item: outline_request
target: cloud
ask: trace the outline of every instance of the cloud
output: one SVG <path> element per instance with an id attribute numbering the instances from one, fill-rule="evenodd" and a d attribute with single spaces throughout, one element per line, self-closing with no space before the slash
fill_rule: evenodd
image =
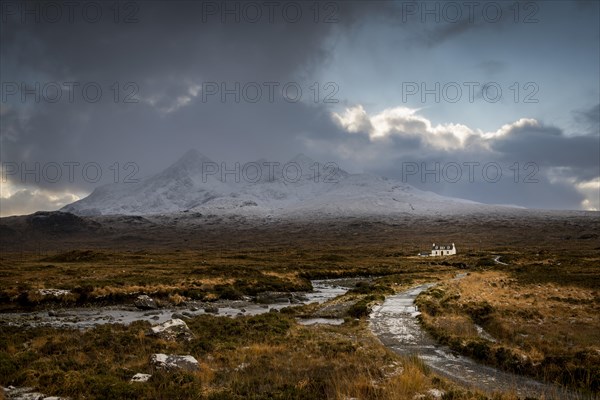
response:
<path id="1" fill-rule="evenodd" d="M 574 111 L 575 121 L 582 126 L 583 131 L 592 134 L 600 134 L 600 103 L 592 107 L 587 109 L 581 110 Z"/>
<path id="2" fill-rule="evenodd" d="M 576 188 L 583 194 L 585 198 L 582 202 L 582 208 L 595 211 L 600 211 L 600 178 L 596 178 L 588 181 L 575 183 Z"/>
<path id="3" fill-rule="evenodd" d="M 0 217 L 15 215 L 21 215 L 30 214 L 37 211 L 51 211 L 59 209 L 64 206 L 80 199 L 80 197 L 71 193 L 56 193 L 37 189 L 33 190 L 27 189 L 20 189 L 6 196 L 0 196 Z"/>
<path id="4" fill-rule="evenodd" d="M 495 32 L 506 29 L 507 23 L 487 23 L 478 16 L 473 24 L 463 18 L 457 23 L 423 23 L 419 14 L 403 23 L 402 2 L 301 2 L 304 18 L 295 24 L 283 20 L 279 9 L 274 23 L 222 22 L 220 14 L 203 20 L 203 4 L 209 3 L 224 7 L 222 2 L 171 1 L 167 2 L 133 2 L 140 6 L 137 24 L 113 23 L 110 8 L 103 9 L 108 18 L 98 23 L 21 23 L 19 14 L 0 24 L 0 64 L 3 82 L 35 84 L 78 82 L 80 86 L 63 92 L 62 102 L 23 100 L 19 93 L 0 103 L 0 161 L 20 164 L 79 162 L 97 162 L 103 169 L 102 180 L 92 184 L 79 176 L 74 180 L 19 182 L 22 202 L 55 204 L 50 195 L 63 199 L 71 193 L 89 193 L 95 186 L 115 180 L 111 167 L 117 164 L 123 177 L 123 166 L 131 161 L 139 167 L 138 179 L 160 171 L 192 147 L 216 159 L 245 161 L 259 158 L 286 159 L 303 150 L 327 161 L 347 161 L 356 169 L 398 174 L 397 164 L 405 160 L 442 161 L 465 160 L 538 163 L 545 178 L 540 185 L 562 191 L 543 194 L 556 200 L 551 206 L 578 207 L 584 192 L 574 186 L 597 178 L 598 106 L 574 113 L 582 130 L 577 134 L 542 124 L 542 118 L 514 118 L 515 113 L 497 107 L 503 125 L 486 133 L 460 120 L 437 114 L 445 105 L 423 110 L 389 106 L 397 104 L 394 96 L 374 113 L 368 112 L 366 102 L 378 97 L 402 79 L 454 79 L 461 74 L 505 74 L 517 70 L 523 60 L 541 59 L 528 44 L 562 46 L 548 34 L 556 31 L 551 14 L 557 14 L 574 28 L 594 25 L 578 17 L 596 14 L 583 9 L 573 18 L 564 19 L 562 9 L 542 5 L 545 19 L 539 24 L 509 26 L 537 33 L 528 37 L 526 49 L 515 50 L 512 36 L 502 37 Z M 230 88 L 236 84 L 278 82 L 277 100 L 238 101 L 230 94 L 224 102 L 219 94 L 203 100 L 203 83 L 223 83 Z M 509 203 L 521 199 L 525 188 L 508 186 L 500 193 L 470 185 L 460 195 L 494 202 L 493 196 L 506 196 Z M 302 100 L 292 104 L 280 91 L 287 82 L 298 83 L 303 88 Z M 82 84 L 97 83 L 104 93 L 98 103 L 82 99 Z M 323 103 L 324 83 L 339 80 L 338 104 Z M 571 179 L 550 182 L 547 171 L 561 167 Z M 364 105 L 338 110 L 353 90 Z M 597 50 L 597 38 L 584 36 L 577 48 Z M 344 38 L 354 38 L 365 47 L 343 49 Z M 530 74 L 537 76 L 539 64 L 521 70 L 523 80 Z M 331 10 L 326 4 L 335 5 L 335 23 L 322 22 Z M 327 69 L 336 59 L 350 60 L 353 65 L 340 65 Z M 315 80 L 321 90 L 320 101 L 313 101 Z M 567 70 L 564 64 L 547 61 L 556 70 Z M 320 4 L 319 22 L 315 23 L 314 5 Z M 534 204 L 535 190 L 526 196 L 528 205 Z M 435 188 L 457 192 L 459 185 Z M 123 102 L 132 93 L 138 103 Z M 473 71 L 465 71 L 459 60 L 464 60 Z M 356 73 L 346 77 L 335 68 Z M 31 9 L 45 2 L 29 1 Z M 509 49 L 502 62 L 494 60 Z M 418 75 L 409 67 L 416 62 Z M 512 21 L 509 11 L 503 21 Z M 75 102 L 64 101 L 74 94 Z M 484 114 L 479 107 L 472 114 Z M 584 76 L 589 87 L 590 76 Z"/>
<path id="5" fill-rule="evenodd" d="M 507 65 L 505 62 L 497 60 L 488 60 L 481 62 L 478 66 L 487 76 L 494 77 L 507 70 Z"/>
<path id="6" fill-rule="evenodd" d="M 487 139 L 504 137 L 516 129 L 528 126 L 533 127 L 538 125 L 537 121 L 524 118 L 510 124 L 505 125 L 493 132 L 484 132 L 472 129 L 465 125 L 456 123 L 448 123 L 433 125 L 430 120 L 419 114 L 420 110 L 403 107 L 390 108 L 369 116 L 361 104 L 346 109 L 343 115 L 333 111 L 332 119 L 343 129 L 350 133 L 362 133 L 368 136 L 371 141 L 387 139 L 395 137 L 412 138 L 418 139 L 425 146 L 436 149 L 449 150 L 463 149 L 467 146 L 476 146 L 488 148 Z"/>
<path id="7" fill-rule="evenodd" d="M 598 193 L 600 149 L 600 138 L 596 135 L 567 135 L 559 128 L 545 125 L 535 119 L 522 118 L 489 132 L 456 123 L 434 124 L 417 109 L 402 107 L 392 108 L 370 114 L 360 104 L 341 113 L 333 112 L 330 117 L 344 133 L 332 140 L 309 139 L 306 145 L 316 150 L 323 148 L 331 149 L 338 157 L 350 164 L 366 170 L 371 169 L 389 176 L 402 177 L 402 168 L 411 163 L 418 166 L 419 171 L 439 169 L 437 174 L 416 174 L 412 183 L 420 187 L 451 195 L 492 203 L 509 203 L 542 208 L 561 208 L 563 204 L 568 204 L 570 208 L 598 209 Z M 467 181 L 468 163 L 476 163 L 478 170 L 490 165 L 492 173 L 499 167 L 502 178 L 492 183 L 485 171 L 477 170 L 473 182 Z M 444 176 L 444 166 L 450 166 L 454 169 L 454 164 L 461 166 L 462 180 L 455 182 L 453 176 Z"/>
<path id="8" fill-rule="evenodd" d="M 327 116 L 328 105 L 321 98 L 314 102 L 311 87 L 315 81 L 315 70 L 327 60 L 332 49 L 329 40 L 363 22 L 359 12 L 365 5 L 341 2 L 336 11 L 337 22 L 327 24 L 323 20 L 331 11 L 322 6 L 318 24 L 314 20 L 314 4 L 301 2 L 303 17 L 296 23 L 290 23 L 283 18 L 281 2 L 272 22 L 253 23 L 246 21 L 222 23 L 220 14 L 204 18 L 203 2 L 173 1 L 168 2 L 139 2 L 138 23 L 115 23 L 109 18 L 98 23 L 20 23 L 18 12 L 0 25 L 0 59 L 3 83 L 35 85 L 57 84 L 63 88 L 61 101 L 52 104 L 43 97 L 38 103 L 31 94 L 23 101 L 19 92 L 0 104 L 0 160 L 13 163 L 96 162 L 104 167 L 103 184 L 113 179 L 108 168 L 115 163 L 134 162 L 140 166 L 140 175 L 145 176 L 161 170 L 190 148 L 197 148 L 215 158 L 244 160 L 281 154 L 286 157 L 297 151 L 297 138 L 308 133 L 327 135 L 334 125 Z M 223 102 L 220 93 L 203 100 L 203 84 L 213 83 L 231 88 L 236 85 L 276 83 L 275 101 L 270 102 L 265 88 L 261 100 L 256 103 L 228 95 Z M 84 190 L 89 191 L 95 186 L 80 180 L 49 185 L 44 181 L 30 183 L 30 188 Z M 302 90 L 301 101 L 291 104 L 281 92 L 286 83 L 298 84 Z M 87 101 L 82 94 L 83 86 L 89 83 L 98 84 L 103 94 L 98 102 Z M 80 85 L 70 91 L 64 87 L 64 82 L 76 82 Z M 30 1 L 27 6 L 33 9 L 45 3 Z M 133 95 L 134 104 L 124 102 L 128 95 Z M 209 2 L 224 8 L 224 2 Z M 322 92 L 325 82 L 318 82 Z M 112 16 L 107 6 L 105 15 Z M 74 101 L 67 100 L 72 93 Z"/>

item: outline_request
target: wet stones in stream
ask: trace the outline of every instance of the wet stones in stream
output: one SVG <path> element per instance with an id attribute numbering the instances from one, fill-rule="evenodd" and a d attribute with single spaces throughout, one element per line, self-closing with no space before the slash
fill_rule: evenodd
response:
<path id="1" fill-rule="evenodd" d="M 5 398 L 8 400 L 66 400 L 69 398 L 52 396 L 47 396 L 41 393 L 35 391 L 35 389 L 31 387 L 22 387 L 18 388 L 13 386 L 10 386 L 6 388 L 1 388 Z"/>
<path id="2" fill-rule="evenodd" d="M 306 296 L 302 294 L 298 293 L 286 292 L 274 292 L 267 292 L 259 293 L 256 297 L 256 302 L 260 304 L 271 304 L 280 303 L 299 304 L 308 300 Z"/>
<path id="3" fill-rule="evenodd" d="M 138 309 L 147 310 L 151 310 L 159 308 L 155 300 L 150 297 L 146 295 L 139 295 L 134 302 L 134 304 Z"/>
<path id="4" fill-rule="evenodd" d="M 326 304 L 314 313 L 313 317 L 326 318 L 342 318 L 347 315 L 349 310 L 354 304 L 357 300 L 346 301 Z"/>

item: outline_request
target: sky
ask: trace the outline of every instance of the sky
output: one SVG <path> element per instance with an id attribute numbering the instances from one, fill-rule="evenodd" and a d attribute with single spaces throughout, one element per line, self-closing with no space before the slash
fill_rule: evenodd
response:
<path id="1" fill-rule="evenodd" d="M 212 159 L 232 163 L 262 159 L 285 162 L 300 152 L 321 162 L 333 162 L 351 173 L 371 173 L 401 180 L 420 189 L 486 203 L 549 209 L 600 210 L 600 1 L 463 1 L 453 2 L 373 1 L 118 1 L 0 1 L 0 216 L 26 214 L 41 210 L 55 210 L 87 195 L 98 185 L 147 177 L 166 168 L 192 148 Z"/>

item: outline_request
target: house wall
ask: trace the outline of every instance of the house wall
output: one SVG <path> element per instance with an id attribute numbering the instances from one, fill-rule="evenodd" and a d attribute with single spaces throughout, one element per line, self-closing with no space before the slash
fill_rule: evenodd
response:
<path id="1" fill-rule="evenodd" d="M 449 250 L 432 250 L 431 252 L 431 256 L 436 256 L 455 255 L 456 253 L 456 248 L 454 247 L 453 249 Z"/>

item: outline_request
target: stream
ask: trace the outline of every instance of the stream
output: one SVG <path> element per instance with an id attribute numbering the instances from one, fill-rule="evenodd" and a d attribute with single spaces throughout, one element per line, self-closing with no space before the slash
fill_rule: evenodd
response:
<path id="1" fill-rule="evenodd" d="M 75 308 L 68 308 L 30 312 L 0 313 L 0 325 L 27 327 L 35 327 L 42 326 L 46 327 L 84 329 L 99 325 L 117 323 L 126 325 L 136 321 L 147 321 L 153 324 L 162 323 L 172 318 L 191 317 L 204 314 L 232 317 L 244 315 L 256 315 L 281 309 L 292 305 L 307 304 L 315 302 L 322 303 L 345 293 L 351 287 L 343 280 L 332 279 L 311 281 L 313 288 L 312 292 L 302 293 L 302 300 L 292 304 L 289 300 L 285 299 L 267 304 L 259 304 L 250 300 L 222 300 L 208 303 L 191 301 L 184 307 L 167 307 L 154 310 L 141 310 L 133 306 L 118 306 Z M 308 319 L 299 319 L 300 323 L 308 325 L 315 323 L 323 323 L 340 324 L 344 320 Z"/>
<path id="2" fill-rule="evenodd" d="M 568 391 L 556 386 L 539 382 L 526 377 L 501 371 L 495 368 L 480 364 L 469 358 L 454 353 L 450 348 L 439 344 L 426 332 L 422 328 L 417 318 L 420 313 L 414 303 L 415 297 L 435 284 L 424 284 L 398 294 L 387 297 L 383 304 L 374 308 L 370 316 L 370 327 L 384 345 L 399 354 L 407 356 L 416 355 L 432 370 L 438 374 L 446 377 L 464 386 L 481 390 L 488 393 L 499 392 L 506 392 L 513 393 L 521 397 L 543 397 L 547 399 L 583 399 L 592 397 Z"/>
<path id="3" fill-rule="evenodd" d="M 522 397 L 543 397 L 547 399 L 587 399 L 592 397 L 568 391 L 559 387 L 542 383 L 526 377 L 501 371 L 492 367 L 482 365 L 469 358 L 456 354 L 446 346 L 440 345 L 426 332 L 422 329 L 417 319 L 419 313 L 414 303 L 415 297 L 435 284 L 424 284 L 401 293 L 387 297 L 382 305 L 374 307 L 369 319 L 370 328 L 383 344 L 397 353 L 405 356 L 416 355 L 433 371 L 464 386 L 481 390 L 488 393 L 499 392 L 510 392 Z M 288 300 L 274 302 L 270 304 L 261 304 L 248 300 L 225 300 L 208 303 L 191 302 L 184 307 L 170 307 L 153 310 L 140 310 L 132 306 L 118 306 L 62 309 L 58 310 L 23 313 L 0 313 L 0 325 L 27 327 L 44 326 L 59 328 L 83 329 L 109 323 L 128 324 L 140 320 L 158 324 L 173 318 L 188 317 L 205 314 L 232 317 L 243 315 L 255 315 L 281 309 L 296 304 L 323 303 L 347 292 L 353 285 L 352 280 L 336 279 L 312 281 L 313 291 L 302 294 L 302 300 L 293 304 Z M 307 318 L 298 320 L 300 324 L 309 325 L 323 323 L 342 324 L 344 319 Z M 213 308 L 210 312 L 203 308 L 208 304 Z"/>

